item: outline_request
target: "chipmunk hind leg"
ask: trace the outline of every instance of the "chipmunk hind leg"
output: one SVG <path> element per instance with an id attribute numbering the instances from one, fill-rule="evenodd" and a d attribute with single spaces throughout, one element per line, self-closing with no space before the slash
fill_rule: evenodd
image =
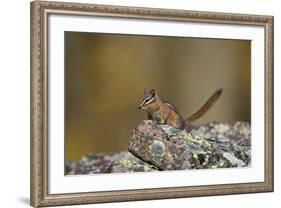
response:
<path id="1" fill-rule="evenodd" d="M 168 119 L 167 117 L 166 124 L 167 124 L 176 128 L 180 129 L 184 129 L 185 127 L 183 119 L 177 114 L 173 113 L 171 113 L 170 115 L 169 113 Z"/>

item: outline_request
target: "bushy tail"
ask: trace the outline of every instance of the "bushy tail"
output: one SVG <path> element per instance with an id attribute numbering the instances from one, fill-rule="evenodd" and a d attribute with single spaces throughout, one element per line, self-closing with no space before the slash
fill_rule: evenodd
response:
<path id="1" fill-rule="evenodd" d="M 185 125 L 187 126 L 189 125 L 193 122 L 201 117 L 211 108 L 221 95 L 223 90 L 222 88 L 218 90 L 207 100 L 207 101 L 199 110 L 190 116 L 186 119 L 185 120 Z"/>

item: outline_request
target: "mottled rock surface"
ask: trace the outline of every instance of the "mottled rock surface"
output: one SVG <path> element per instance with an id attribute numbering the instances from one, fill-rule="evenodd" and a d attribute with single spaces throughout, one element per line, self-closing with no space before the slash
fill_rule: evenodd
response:
<path id="1" fill-rule="evenodd" d="M 249 123 L 245 122 L 236 122 L 232 125 L 224 123 L 216 122 L 201 125 L 193 128 L 191 132 L 191 133 L 196 134 L 202 137 L 207 138 L 212 138 L 216 140 L 214 141 L 230 143 L 233 147 L 233 153 L 237 158 L 242 160 L 243 161 L 249 166 L 250 166 L 251 158 L 251 128 Z"/>
<path id="2" fill-rule="evenodd" d="M 219 122 L 214 122 L 197 126 L 192 126 L 188 132 L 179 130 L 166 125 L 159 125 L 154 122 L 149 120 L 145 120 L 133 130 L 129 143 L 128 151 L 112 153 L 90 154 L 85 155 L 80 161 L 67 161 L 65 165 L 65 173 L 69 175 L 107 173 L 140 172 L 163 170 L 173 170 L 215 168 L 241 167 L 250 166 L 251 158 L 251 128 L 249 123 L 243 122 L 236 122 L 233 125 Z"/>
<path id="3" fill-rule="evenodd" d="M 245 146 L 250 146 L 251 144 L 251 128 L 249 123 L 245 122 L 236 122 L 232 125 L 224 123 L 216 122 L 213 122 L 209 123 L 197 126 L 193 126 L 193 127 L 190 133 L 192 133 L 196 134 L 205 138 L 214 138 L 219 141 L 225 142 L 229 142 L 235 144 Z"/>
<path id="4" fill-rule="evenodd" d="M 149 120 L 145 120 L 135 129 L 129 142 L 129 151 L 137 157 L 161 170 L 176 170 L 191 169 L 214 168 L 241 167 L 249 166 L 251 157 L 250 150 L 250 124 L 238 122 L 233 125 L 218 123 L 212 123 L 198 127 L 188 133 L 184 130 L 179 130 L 166 125 L 159 125 L 154 122 Z"/>
<path id="5" fill-rule="evenodd" d="M 125 151 L 124 152 L 112 153 L 103 153 L 92 155 L 94 154 L 88 154 L 82 157 L 81 161 L 67 161 L 65 165 L 65 172 L 67 175 L 88 174 L 105 173 L 136 172 L 140 172 L 152 171 L 156 170 L 156 168 L 137 158 L 129 152 Z"/>
<path id="6" fill-rule="evenodd" d="M 157 170 L 157 168 L 135 157 L 135 156 L 128 152 L 124 152 L 123 155 L 123 157 L 119 157 L 118 159 L 113 160 L 110 164 L 106 169 L 105 172 L 111 173 L 115 173 L 134 172 L 144 172 L 153 171 Z"/>

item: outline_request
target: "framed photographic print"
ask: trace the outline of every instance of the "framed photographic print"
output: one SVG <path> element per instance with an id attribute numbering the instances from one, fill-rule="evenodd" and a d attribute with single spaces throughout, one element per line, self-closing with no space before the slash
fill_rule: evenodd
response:
<path id="1" fill-rule="evenodd" d="M 31 203 L 33 207 L 60 205 L 76 205 L 80 204 L 217 195 L 266 192 L 273 191 L 273 17 L 248 14 L 238 14 L 146 8 L 138 8 L 103 5 L 34 1 L 31 5 Z"/>

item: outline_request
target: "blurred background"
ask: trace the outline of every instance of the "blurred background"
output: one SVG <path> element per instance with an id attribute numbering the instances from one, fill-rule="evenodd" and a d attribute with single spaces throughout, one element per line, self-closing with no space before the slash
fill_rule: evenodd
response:
<path id="1" fill-rule="evenodd" d="M 251 55 L 251 42 L 244 40 L 230 40 L 172 37 L 88 33 L 74 32 L 65 32 L 65 143 L 65 160 L 78 160 L 87 153 L 113 152 L 127 150 L 127 145 L 131 132 L 141 121 L 147 117 L 146 113 L 137 108 L 139 100 L 143 93 L 144 89 L 154 88 L 162 100 L 172 103 L 181 114 L 185 118 L 197 111 L 218 87 L 224 89 L 223 95 L 206 115 L 196 121 L 196 124 L 214 121 L 232 122 L 239 121 L 250 121 L 251 113 L 251 73 L 250 69 Z"/>

